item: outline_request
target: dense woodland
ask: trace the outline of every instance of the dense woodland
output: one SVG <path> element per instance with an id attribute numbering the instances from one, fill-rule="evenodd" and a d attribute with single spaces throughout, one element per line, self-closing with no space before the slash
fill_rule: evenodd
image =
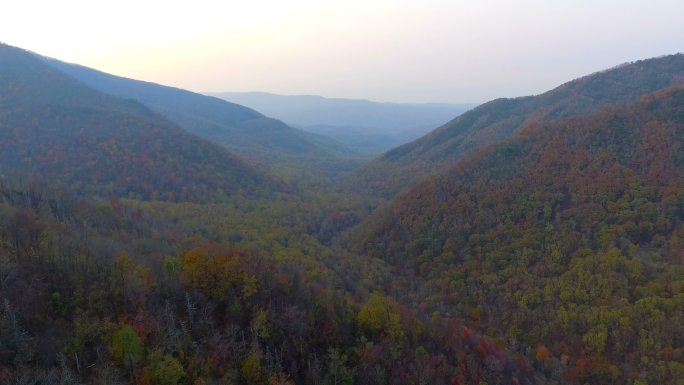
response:
<path id="1" fill-rule="evenodd" d="M 400 296 L 423 299 L 420 306 L 427 310 L 437 309 L 469 320 L 469 324 L 511 347 L 536 348 L 546 373 L 561 371 L 581 383 L 631 383 L 639 378 L 651 383 L 673 383 L 684 378 L 684 267 L 684 89 L 677 88 L 644 97 L 637 104 L 608 108 L 594 115 L 528 127 L 515 139 L 472 155 L 447 172 L 414 187 L 361 229 L 358 236 L 364 253 L 384 259 L 409 271 L 395 289 Z"/>
<path id="2" fill-rule="evenodd" d="M 684 88 L 667 88 L 682 81 L 681 55 L 634 63 L 571 82 L 540 97 L 491 102 L 452 122 L 472 146 L 429 161 L 417 161 L 404 180 L 387 179 L 406 170 L 402 161 L 390 167 L 387 160 L 416 144 L 390 152 L 362 169 L 357 158 L 323 139 L 308 136 L 246 108 L 180 90 L 114 77 L 0 44 L 0 384 L 270 384 L 684 384 Z M 500 137 L 484 140 L 477 123 L 501 128 L 516 120 Z M 523 101 L 527 106 L 493 114 L 490 106 Z M 441 128 L 420 141 L 423 146 L 447 128 Z M 471 137 L 462 132 L 466 125 L 475 132 Z"/>
<path id="3" fill-rule="evenodd" d="M 71 197 L 31 183 L 20 187 L 4 185 L 2 189 L 2 246 L 0 252 L 3 305 L 0 320 L 1 382 L 21 384 L 48 383 L 148 384 L 209 383 L 280 384 L 477 383 L 481 381 L 533 383 L 539 375 L 530 367 L 532 358 L 510 352 L 477 334 L 469 335 L 459 319 L 424 319 L 414 310 L 389 297 L 382 288 L 394 280 L 393 268 L 378 259 L 364 258 L 322 245 L 306 228 L 319 229 L 318 218 L 297 217 L 301 210 L 297 203 L 240 202 L 235 206 L 196 207 L 192 204 L 111 199 L 97 202 Z M 489 353 L 507 361 L 498 371 L 489 370 Z"/>

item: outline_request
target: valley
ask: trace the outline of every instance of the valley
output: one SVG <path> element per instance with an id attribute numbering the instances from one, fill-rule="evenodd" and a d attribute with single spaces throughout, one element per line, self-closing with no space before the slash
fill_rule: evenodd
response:
<path id="1" fill-rule="evenodd" d="M 540 95 L 495 100 L 479 105 L 384 105 L 383 132 L 349 121 L 338 127 L 333 122 L 293 120 L 299 110 L 282 101 L 272 107 L 295 115 L 272 118 L 271 113 L 181 89 L 117 76 L 0 44 L 0 384 L 463 384 L 681 384 L 684 370 L 684 54 L 632 62 L 572 80 Z M 418 113 L 414 109 L 434 109 L 432 130 L 407 118 Z M 388 139 L 364 135 L 388 135 L 391 115 L 404 125 Z M 371 116 L 354 102 L 339 116 Z M 332 115 L 320 106 L 315 119 Z M 423 129 L 404 136 L 405 128 Z"/>

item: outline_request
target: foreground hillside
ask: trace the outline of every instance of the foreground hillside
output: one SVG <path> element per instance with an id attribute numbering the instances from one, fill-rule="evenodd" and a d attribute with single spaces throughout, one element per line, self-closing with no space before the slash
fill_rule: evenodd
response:
<path id="1" fill-rule="evenodd" d="M 573 383 L 607 384 L 616 383 L 680 384 L 684 376 L 684 129 L 684 88 L 672 88 L 641 98 L 637 103 L 604 109 L 593 115 L 528 126 L 514 139 L 469 156 L 449 170 L 414 187 L 368 221 L 355 235 L 358 248 L 367 255 L 387 260 L 405 272 L 395 283 L 395 292 L 410 299 L 418 293 L 425 311 L 437 310 L 469 320 L 469 325 L 520 350 L 536 351 L 536 358 L 547 375 L 557 374 Z"/>
<path id="2" fill-rule="evenodd" d="M 414 383 L 447 384 L 495 383 L 544 384 L 546 377 L 532 367 L 532 356 L 508 351 L 499 343 L 467 331 L 459 320 L 446 318 L 430 320 L 381 291 L 395 273 L 384 262 L 323 247 L 306 229 L 315 227 L 307 210 L 296 202 L 284 200 L 269 202 L 241 199 L 229 204 L 211 204 L 79 199 L 48 186 L 0 184 L 0 378 L 1 384 L 150 384 L 154 385 L 199 384 L 343 384 Z"/>
<path id="3" fill-rule="evenodd" d="M 512 136 L 524 127 L 535 122 L 552 120 L 592 112 L 607 104 L 636 100 L 644 94 L 677 84 L 684 84 L 684 53 L 626 64 L 569 82 L 541 95 L 507 99 L 497 99 L 479 106 L 431 132 L 423 137 L 389 151 L 366 166 L 353 183 L 358 184 L 360 179 L 376 192 L 390 197 L 399 191 L 433 173 L 447 168 L 473 150 Z"/>
<path id="4" fill-rule="evenodd" d="M 274 189 L 271 182 L 222 148 L 192 135 L 135 101 L 121 99 L 98 92 L 48 66 L 31 54 L 16 48 L 0 45 L 0 166 L 4 175 L 17 175 L 62 184 L 77 192 L 90 195 L 169 199 L 174 200 L 211 200 L 239 193 L 255 193 Z"/>
<path id="5" fill-rule="evenodd" d="M 425 134 L 430 130 L 452 119 L 475 106 L 467 104 L 445 104 L 433 103 L 421 104 L 399 103 L 383 103 L 357 99 L 328 98 L 312 95 L 279 95 L 260 92 L 221 92 L 213 95 L 238 104 L 244 105 L 281 120 L 294 127 L 330 137 L 358 152 L 374 154 L 408 142 Z"/>

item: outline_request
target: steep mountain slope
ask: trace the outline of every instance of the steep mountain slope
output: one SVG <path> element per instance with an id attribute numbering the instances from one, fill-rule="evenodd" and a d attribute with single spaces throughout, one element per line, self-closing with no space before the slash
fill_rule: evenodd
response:
<path id="1" fill-rule="evenodd" d="M 180 200 L 215 197 L 242 192 L 252 193 L 269 188 L 270 182 L 219 146 L 198 138 L 134 101 L 121 99 L 96 91 L 47 65 L 30 53 L 10 46 L 0 45 L 0 164 L 3 174 L 29 175 L 55 183 L 63 183 L 80 193 Z"/>
<path id="2" fill-rule="evenodd" d="M 482 105 L 460 116 L 419 139 L 389 151 L 368 165 L 362 173 L 362 178 L 373 188 L 389 196 L 426 176 L 451 165 L 470 151 L 512 136 L 523 127 L 537 121 L 550 120 L 589 113 L 604 105 L 625 101 L 634 101 L 644 94 L 677 84 L 684 84 L 684 53 L 626 64 L 569 82 L 541 95 L 507 99 L 497 99 Z"/>
<path id="3" fill-rule="evenodd" d="M 280 121 L 269 118 L 251 109 L 216 98 L 176 88 L 116 76 L 78 65 L 70 64 L 49 58 L 41 57 L 44 62 L 95 89 L 114 96 L 136 100 L 190 132 L 223 145 L 233 152 L 253 161 L 265 163 L 280 162 L 304 157 L 325 158 L 350 155 L 350 151 L 332 140 L 290 127 Z"/>
<path id="4" fill-rule="evenodd" d="M 301 129 L 333 138 L 351 149 L 366 153 L 376 153 L 407 142 L 427 133 L 431 129 L 474 107 L 474 104 L 447 104 L 431 103 L 421 104 L 399 103 L 382 103 L 365 100 L 332 98 L 310 95 L 279 95 L 260 92 L 224 92 L 210 94 L 226 100 L 253 108 Z"/>
<path id="5" fill-rule="evenodd" d="M 574 382 L 595 384 L 616 383 L 632 384 L 637 378 L 648 383 L 674 383 L 684 377 L 684 234 L 684 88 L 672 88 L 643 97 L 634 104 L 606 108 L 593 115 L 527 126 L 516 138 L 467 157 L 451 169 L 416 186 L 370 220 L 355 234 L 361 252 L 390 261 L 404 270 L 412 286 L 421 281 L 421 295 L 429 300 L 423 306 L 464 317 L 474 326 L 517 347 L 536 349 L 546 371 L 564 371 Z"/>

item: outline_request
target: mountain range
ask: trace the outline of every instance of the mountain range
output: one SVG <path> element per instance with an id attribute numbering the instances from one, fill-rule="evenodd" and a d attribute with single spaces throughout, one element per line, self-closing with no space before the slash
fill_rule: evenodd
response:
<path id="1" fill-rule="evenodd" d="M 384 103 L 358 99 L 328 98 L 312 95 L 280 95 L 261 92 L 222 92 L 209 94 L 223 99 L 249 107 L 281 120 L 294 127 L 331 138 L 351 149 L 364 154 L 376 154 L 417 138 L 475 106 L 475 104 L 413 103 Z"/>

